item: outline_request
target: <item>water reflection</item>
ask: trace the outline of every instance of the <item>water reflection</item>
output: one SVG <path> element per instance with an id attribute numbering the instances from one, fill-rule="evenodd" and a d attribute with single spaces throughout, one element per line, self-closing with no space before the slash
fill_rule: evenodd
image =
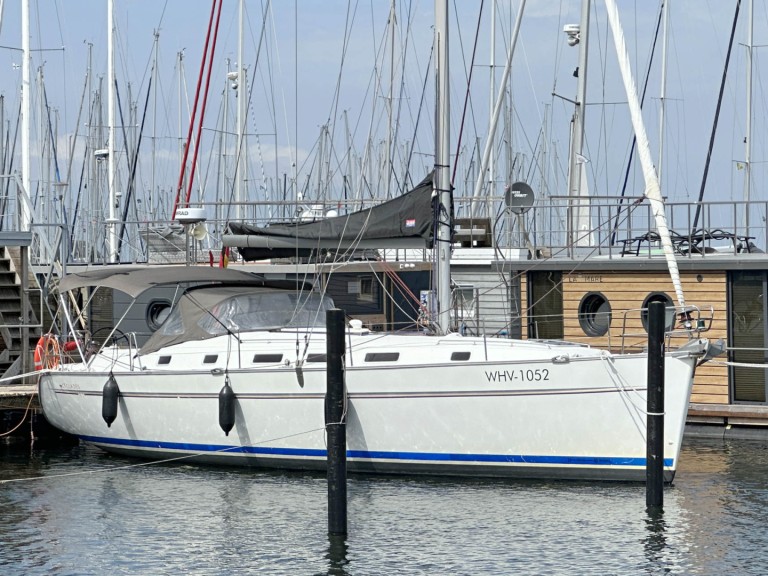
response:
<path id="1" fill-rule="evenodd" d="M 328 549 L 325 557 L 328 562 L 328 569 L 326 573 L 329 576 L 346 576 L 350 573 L 346 570 L 349 563 L 347 556 L 348 550 L 347 537 L 342 535 L 337 535 L 329 534 L 328 538 L 329 542 Z"/>
<path id="2" fill-rule="evenodd" d="M 643 543 L 646 557 L 651 565 L 656 565 L 661 561 L 667 545 L 666 534 L 666 526 L 663 509 L 656 508 L 652 508 L 647 511 L 647 516 L 645 520 L 645 525 L 647 533 Z"/>
<path id="3" fill-rule="evenodd" d="M 0 480 L 48 475 L 49 480 L 0 484 L 0 574 L 188 573 L 259 573 L 345 575 L 392 573 L 395 564 L 398 574 L 529 574 L 764 574 L 760 553 L 768 546 L 763 520 L 768 512 L 768 448 L 760 443 L 717 442 L 686 442 L 675 485 L 665 488 L 663 513 L 649 513 L 645 506 L 645 487 L 641 484 L 435 480 L 419 478 L 350 477 L 348 487 L 349 534 L 346 538 L 327 535 L 327 484 L 324 474 L 302 474 L 181 466 L 150 466 L 129 468 L 135 461 L 107 456 L 94 449 L 5 453 L 0 466 Z M 88 472 L 77 476 L 52 476 Z"/>

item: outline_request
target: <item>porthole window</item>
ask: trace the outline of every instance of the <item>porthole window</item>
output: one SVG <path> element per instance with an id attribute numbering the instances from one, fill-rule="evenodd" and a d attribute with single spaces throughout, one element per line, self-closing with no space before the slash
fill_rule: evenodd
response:
<path id="1" fill-rule="evenodd" d="M 170 313 L 172 305 L 169 300 L 162 299 L 160 300 L 154 300 L 150 302 L 146 309 L 146 321 L 147 325 L 152 332 L 156 331 L 168 317 Z"/>
<path id="2" fill-rule="evenodd" d="M 602 336 L 606 334 L 610 327 L 612 316 L 612 311 L 610 303 L 604 295 L 600 293 L 589 293 L 582 298 L 579 307 L 579 322 L 582 329 L 587 336 Z"/>
<path id="3" fill-rule="evenodd" d="M 643 302 L 641 316 L 644 329 L 648 332 L 648 308 L 651 303 L 656 302 L 660 302 L 664 303 L 666 307 L 665 316 L 665 330 L 669 331 L 674 328 L 675 318 L 675 311 L 673 302 L 667 294 L 662 292 L 655 292 L 650 294 L 649 294 Z"/>

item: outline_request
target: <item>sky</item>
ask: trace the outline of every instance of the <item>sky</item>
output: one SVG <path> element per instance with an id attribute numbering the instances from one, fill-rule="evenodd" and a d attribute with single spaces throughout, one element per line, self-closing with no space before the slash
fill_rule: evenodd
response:
<path id="1" fill-rule="evenodd" d="M 380 197 L 399 193 L 425 176 L 432 163 L 434 125 L 431 56 L 434 11 L 432 0 L 395 1 L 395 29 L 389 28 L 390 0 L 246 0 L 243 46 L 249 84 L 245 197 L 251 200 Z M 180 144 L 187 134 L 211 8 L 208 0 L 114 0 L 116 80 L 123 112 L 117 139 L 120 189 L 127 188 L 129 160 L 139 141 L 139 127 L 147 103 L 137 170 L 134 217 L 144 220 L 168 217 L 181 167 Z M 100 191 L 90 207 L 103 209 L 104 170 L 84 161 L 106 143 L 107 0 L 31 0 L 33 195 L 51 216 L 83 207 L 83 189 Z M 511 180 L 527 180 L 538 194 L 565 195 L 565 173 L 579 49 L 567 46 L 563 25 L 579 22 L 581 0 L 528 0 L 510 75 L 511 108 L 506 108 L 495 147 L 497 191 Z M 736 2 L 720 0 L 670 0 L 663 157 L 659 160 L 659 118 L 661 86 L 661 37 L 651 69 L 643 111 L 654 159 L 661 167 L 663 195 L 678 201 L 694 201 L 699 194 Z M 489 123 L 491 68 L 491 0 L 454 0 L 450 2 L 452 140 L 458 194 L 471 194 Z M 632 136 L 628 110 L 602 0 L 592 2 L 585 138 L 589 185 L 592 194 L 621 194 Z M 203 128 L 192 200 L 224 203 L 234 200 L 236 148 L 236 94 L 226 73 L 238 69 L 238 1 L 224 0 Z M 735 200 L 743 198 L 746 119 L 747 3 L 742 3 L 704 199 Z M 0 93 L 3 97 L 4 135 L 12 140 L 17 124 L 21 78 L 20 1 L 4 2 L 0 35 Z M 637 83 L 643 85 L 661 4 L 653 0 L 617 0 Z M 763 48 L 755 47 L 753 53 L 753 198 L 759 197 L 766 182 L 765 96 L 761 74 Z M 495 84 L 500 82 L 518 1 L 496 1 Z M 768 20 L 765 3 L 756 3 L 753 45 L 765 46 Z M 639 195 L 644 187 L 639 171 L 630 173 L 628 195 Z M 473 49 L 476 53 L 469 92 L 467 85 Z M 149 87 L 156 52 L 157 80 Z M 12 170 L 21 169 L 18 155 Z"/>

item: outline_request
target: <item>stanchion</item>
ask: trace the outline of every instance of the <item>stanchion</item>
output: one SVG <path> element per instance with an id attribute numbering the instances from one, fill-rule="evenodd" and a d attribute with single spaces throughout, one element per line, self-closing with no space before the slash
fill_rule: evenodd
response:
<path id="1" fill-rule="evenodd" d="M 664 461 L 664 356 L 665 304 L 661 302 L 651 302 L 648 308 L 648 358 L 647 381 L 647 441 L 646 464 L 646 504 L 648 509 L 661 509 L 663 505 Z"/>
<path id="2" fill-rule="evenodd" d="M 347 535 L 346 443 L 345 386 L 344 382 L 345 318 L 344 311 L 340 309 L 330 309 L 326 314 L 327 350 L 327 389 L 325 401 L 325 420 L 327 436 L 328 524 L 328 530 L 330 535 Z"/>

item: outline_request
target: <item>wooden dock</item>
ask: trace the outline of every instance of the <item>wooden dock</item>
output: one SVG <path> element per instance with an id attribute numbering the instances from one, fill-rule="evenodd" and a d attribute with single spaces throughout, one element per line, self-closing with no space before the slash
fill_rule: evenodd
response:
<path id="1" fill-rule="evenodd" d="M 37 396 L 37 385 L 33 384 L 27 384 L 23 385 L 0 385 L 0 410 L 19 409 L 26 409 L 28 405 L 32 409 L 39 410 L 40 406 Z"/>
<path id="2" fill-rule="evenodd" d="M 55 429 L 48 423 L 43 414 L 39 402 L 36 385 L 32 384 L 24 385 L 0 385 L 0 444 L 32 441 L 60 445 L 70 445 L 77 439 Z"/>

